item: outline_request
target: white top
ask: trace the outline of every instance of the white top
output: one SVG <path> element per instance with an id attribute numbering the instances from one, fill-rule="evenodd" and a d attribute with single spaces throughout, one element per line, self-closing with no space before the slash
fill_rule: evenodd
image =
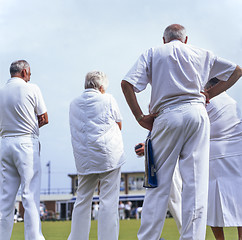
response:
<path id="1" fill-rule="evenodd" d="M 0 136 L 15 136 L 19 135 L 30 134 L 39 135 L 39 131 L 37 115 L 44 114 L 47 110 L 40 90 L 38 86 L 34 84 L 30 83 L 26 83 L 23 79 L 15 77 L 8 80 L 6 84 L 0 91 Z"/>
<path id="2" fill-rule="evenodd" d="M 152 84 L 152 89 L 150 107 L 151 112 L 157 112 L 167 106 L 178 103 L 192 101 L 205 103 L 205 99 L 204 95 L 200 93 L 209 79 L 216 77 L 224 81 L 228 80 L 228 79 L 235 69 L 236 65 L 226 60 L 217 57 L 212 53 L 206 50 L 196 48 L 185 44 L 178 40 L 174 40 L 157 48 L 151 48 L 141 55 L 137 61 L 124 78 L 127 81 L 133 85 L 136 92 L 139 92 L 145 89 L 148 83 Z"/>
<path id="3" fill-rule="evenodd" d="M 237 103 L 225 92 L 224 92 L 210 100 L 210 102 L 206 107 L 211 124 L 210 143 L 209 181 L 208 208 L 207 225 L 219 227 L 229 227 L 242 226 L 242 206 L 241 202 L 242 196 L 241 188 L 242 182 L 242 128 L 241 114 L 237 108 Z"/>
<path id="4" fill-rule="evenodd" d="M 210 133 L 210 160 L 217 158 L 227 157 L 231 156 L 240 155 L 242 154 L 242 123 L 240 111 L 237 106 L 236 101 L 232 98 L 225 92 L 224 92 L 219 95 L 211 99 L 209 104 L 206 107 L 210 121 L 211 130 Z"/>
<path id="5" fill-rule="evenodd" d="M 117 104 L 114 98 L 108 93 L 103 94 L 99 91 L 94 89 L 86 89 L 83 94 L 72 101 L 70 105 L 70 124 L 71 138 L 77 171 L 81 175 L 85 175 L 95 173 L 101 173 L 115 169 L 121 166 L 124 162 L 124 156 L 122 136 L 117 122 L 121 122 L 122 118 Z"/>

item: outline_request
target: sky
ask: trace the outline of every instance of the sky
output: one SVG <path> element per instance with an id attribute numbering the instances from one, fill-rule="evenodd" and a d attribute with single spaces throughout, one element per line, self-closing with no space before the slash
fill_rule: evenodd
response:
<path id="1" fill-rule="evenodd" d="M 26 0 L 0 0 L 0 88 L 4 85 L 9 78 L 9 67 L 12 62 L 19 59 L 25 59 L 31 64 L 31 82 L 36 84 L 40 87 L 47 106 L 49 118 L 49 124 L 40 129 L 42 176 L 42 189 L 48 189 L 48 170 L 47 163 L 51 161 L 51 189 L 67 189 L 71 187 L 71 180 L 67 175 L 76 173 L 71 144 L 68 117 L 69 119 L 69 103 L 84 91 L 84 79 L 87 72 L 94 70 L 104 71 L 107 75 L 109 80 L 109 85 L 107 92 L 112 94 L 116 99 L 123 117 L 123 127 L 122 131 L 126 157 L 126 162 L 121 171 L 144 171 L 144 159 L 135 157 L 134 148 L 135 144 L 144 141 L 148 131 L 139 126 L 130 111 L 122 93 L 120 85 L 122 79 L 143 51 L 149 48 L 161 45 L 163 32 L 168 25 L 176 23 L 186 26 L 189 44 L 210 50 L 219 56 L 225 58 L 242 66 L 242 0 L 182 0 L 171 0 L 167 1 L 159 0 L 46 0 L 39 1 Z M 240 108 L 242 108 L 242 79 L 227 92 L 239 103 Z M 144 113 L 148 113 L 148 106 L 150 98 L 150 86 L 145 91 L 136 95 Z"/>

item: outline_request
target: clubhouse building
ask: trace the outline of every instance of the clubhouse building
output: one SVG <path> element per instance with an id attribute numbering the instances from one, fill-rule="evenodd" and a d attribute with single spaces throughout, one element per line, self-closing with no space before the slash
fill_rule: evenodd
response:
<path id="1" fill-rule="evenodd" d="M 41 204 L 46 211 L 46 216 L 43 216 L 43 220 L 71 220 L 71 215 L 76 198 L 76 193 L 78 185 L 78 178 L 77 174 L 68 174 L 71 180 L 71 190 L 67 193 L 60 193 L 62 192 L 56 193 L 42 193 L 40 198 Z M 122 172 L 121 174 L 120 195 L 119 200 L 124 203 L 129 201 L 132 203 L 132 207 L 135 208 L 141 207 L 143 202 L 145 192 L 145 188 L 143 186 L 144 172 Z M 17 196 L 16 207 L 18 211 L 20 216 L 23 217 L 24 211 L 21 200 L 21 196 Z M 93 202 L 99 202 L 99 186 L 97 185 L 93 198 Z"/>

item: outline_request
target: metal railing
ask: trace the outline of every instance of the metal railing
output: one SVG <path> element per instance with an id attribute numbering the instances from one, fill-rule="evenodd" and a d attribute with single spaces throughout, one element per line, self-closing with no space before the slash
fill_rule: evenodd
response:
<path id="1" fill-rule="evenodd" d="M 72 189 L 70 188 L 53 188 L 49 189 L 41 189 L 40 193 L 41 195 L 60 194 L 72 194 Z M 18 190 L 18 195 L 21 195 L 21 189 Z"/>

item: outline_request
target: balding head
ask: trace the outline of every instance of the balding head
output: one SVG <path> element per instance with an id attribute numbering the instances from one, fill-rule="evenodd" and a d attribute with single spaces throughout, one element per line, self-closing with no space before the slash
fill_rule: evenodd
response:
<path id="1" fill-rule="evenodd" d="M 169 25 L 165 30 L 163 35 L 163 39 L 164 43 L 167 43 L 173 40 L 179 40 L 184 43 L 188 42 L 187 41 L 186 30 L 182 25 L 176 24 L 171 24 L 173 25 Z"/>

